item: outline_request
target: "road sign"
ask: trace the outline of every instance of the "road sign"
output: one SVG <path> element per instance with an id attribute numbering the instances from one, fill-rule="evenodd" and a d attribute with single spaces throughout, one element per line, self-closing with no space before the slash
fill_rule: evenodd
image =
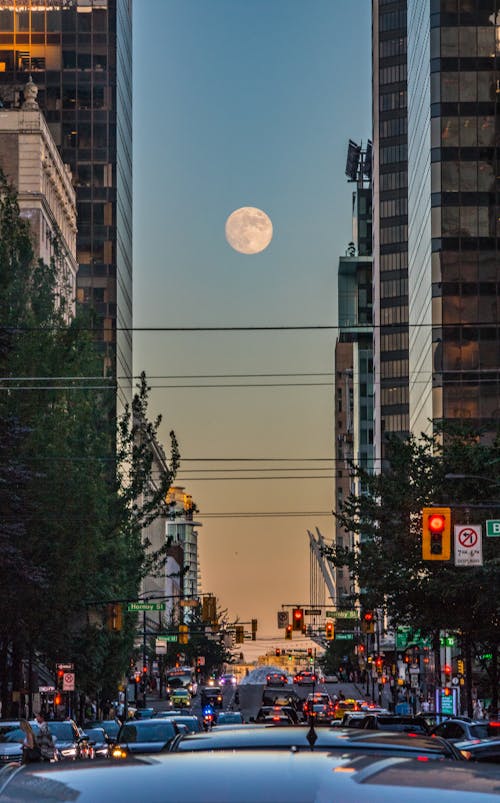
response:
<path id="1" fill-rule="evenodd" d="M 127 608 L 129 612 L 156 611 L 164 611 L 166 608 L 166 602 L 129 602 Z"/>
<path id="2" fill-rule="evenodd" d="M 75 674 L 72 672 L 66 672 L 63 677 L 63 691 L 75 691 Z"/>
<path id="3" fill-rule="evenodd" d="M 312 616 L 320 616 L 321 614 L 321 609 L 305 609 L 304 611 L 305 615 Z"/>
<path id="4" fill-rule="evenodd" d="M 165 640 L 160 638 L 156 638 L 155 651 L 158 656 L 159 655 L 166 654 L 167 650 L 167 644 Z"/>
<path id="5" fill-rule="evenodd" d="M 341 632 L 337 632 L 335 635 L 335 640 L 350 640 L 354 639 L 354 633 Z"/>
<path id="6" fill-rule="evenodd" d="M 336 616 L 336 612 L 332 611 L 326 611 L 325 613 L 325 617 L 330 618 L 335 618 Z"/>
<path id="7" fill-rule="evenodd" d="M 458 524 L 454 526 L 455 548 L 455 566 L 462 566 L 483 565 L 482 550 L 482 526 L 478 524 Z"/>
<path id="8" fill-rule="evenodd" d="M 56 668 L 57 670 L 68 671 L 73 671 L 74 669 L 74 664 L 72 663 L 58 663 L 56 664 Z"/>
<path id="9" fill-rule="evenodd" d="M 179 603 L 180 607 L 196 607 L 199 605 L 199 601 L 195 599 L 181 599 Z"/>
<path id="10" fill-rule="evenodd" d="M 177 642 L 177 634 L 167 634 L 169 635 L 161 636 L 157 637 L 157 642 L 161 640 L 162 641 L 170 643 L 175 642 Z"/>
<path id="11" fill-rule="evenodd" d="M 40 686 L 38 687 L 39 693 L 54 693 L 55 691 L 55 686 Z"/>
<path id="12" fill-rule="evenodd" d="M 335 613 L 337 618 L 346 619 L 358 619 L 358 612 L 354 610 L 339 610 Z"/>
<path id="13" fill-rule="evenodd" d="M 500 538 L 500 520 L 486 520 L 486 534 L 488 537 L 499 536 Z"/>

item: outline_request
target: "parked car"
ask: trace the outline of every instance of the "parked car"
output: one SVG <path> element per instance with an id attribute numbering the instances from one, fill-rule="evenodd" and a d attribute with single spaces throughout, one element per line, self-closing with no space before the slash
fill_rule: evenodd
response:
<path id="1" fill-rule="evenodd" d="M 120 759 L 128 758 L 130 754 L 143 753 L 156 753 L 166 749 L 178 734 L 186 734 L 187 730 L 183 727 L 178 726 L 174 718 L 166 718 L 162 719 L 154 718 L 155 719 L 130 721 L 122 725 L 111 751 L 111 758 Z"/>
<path id="2" fill-rule="evenodd" d="M 150 803 L 245 803 L 271 800 L 275 803 L 313 803 L 317 801 L 352 801 L 356 803 L 421 803 L 492 803 L 496 800 L 500 774 L 499 767 L 463 762 L 417 760 L 408 755 L 384 753 L 355 754 L 304 749 L 292 753 L 288 750 L 209 751 L 205 752 L 148 756 L 129 760 L 125 768 L 116 762 L 83 762 L 77 772 L 65 766 L 29 765 L 13 769 L 4 767 L 0 779 L 3 797 L 12 801 L 54 801 L 71 800 L 86 803 L 109 800 L 131 803 L 146 800 Z M 285 728 L 265 728 L 276 734 L 283 734 Z"/>
<path id="3" fill-rule="evenodd" d="M 305 685 L 313 685 L 318 682 L 318 678 L 316 674 L 310 671 L 306 670 L 302 670 L 295 675 L 293 681 L 295 684 L 300 686 Z"/>
<path id="4" fill-rule="evenodd" d="M 466 719 L 455 718 L 444 721 L 431 729 L 431 733 L 443 737 L 450 741 L 459 741 L 488 738 L 491 732 L 486 721 L 471 721 Z"/>
<path id="5" fill-rule="evenodd" d="M 288 677 L 285 673 L 277 672 L 269 672 L 266 677 L 266 686 L 284 686 L 288 685 Z"/>

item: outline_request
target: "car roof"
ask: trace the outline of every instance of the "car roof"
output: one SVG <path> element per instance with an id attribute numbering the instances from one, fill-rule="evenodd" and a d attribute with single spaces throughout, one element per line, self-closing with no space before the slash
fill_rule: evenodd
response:
<path id="1" fill-rule="evenodd" d="M 444 740 L 439 738 L 396 732 L 330 728 L 318 728 L 315 732 L 314 750 L 354 750 L 359 751 L 392 750 L 397 753 L 407 753 L 457 756 L 457 752 Z M 308 739 L 309 729 L 304 726 L 293 726 L 277 729 L 269 726 L 259 729 L 255 728 L 228 730 L 221 734 L 215 729 L 209 732 L 190 736 L 182 735 L 175 740 L 171 750 L 185 751 L 195 751 L 229 749 L 239 750 L 252 749 L 311 749 Z"/>
<path id="2" fill-rule="evenodd" d="M 321 752 L 283 750 L 276 752 L 249 751 L 240 753 L 231 751 L 193 755 L 155 755 L 125 762 L 79 762 L 75 764 L 28 764 L 4 775 L 2 791 L 11 800 L 42 800 L 46 803 L 72 799 L 84 803 L 106 800 L 130 803 L 147 798 L 148 803 L 200 803 L 254 803 L 258 800 L 271 800 L 275 803 L 310 803 L 314 801 L 349 800 L 358 803 L 414 803 L 472 803 L 494 803 L 500 779 L 500 768 L 463 762 L 427 762 L 391 756 L 330 754 Z"/>

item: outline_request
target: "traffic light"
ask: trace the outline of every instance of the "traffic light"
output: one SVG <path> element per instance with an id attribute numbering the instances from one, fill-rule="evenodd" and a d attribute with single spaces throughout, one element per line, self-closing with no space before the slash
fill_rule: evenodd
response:
<path id="1" fill-rule="evenodd" d="M 180 624 L 179 626 L 179 630 L 178 639 L 179 644 L 187 644 L 189 640 L 189 630 L 188 626 L 184 624 Z"/>
<path id="2" fill-rule="evenodd" d="M 292 625 L 288 625 L 286 628 L 285 633 L 285 638 L 289 640 L 293 639 L 292 638 Z"/>
<path id="3" fill-rule="evenodd" d="M 281 655 L 281 649 L 276 647 L 275 652 L 276 657 L 280 657 Z"/>
<path id="4" fill-rule="evenodd" d="M 56 687 L 58 691 L 63 691 L 63 686 L 64 670 L 58 668 L 57 673 L 57 678 Z"/>
<path id="5" fill-rule="evenodd" d="M 422 509 L 422 556 L 424 560 L 450 560 L 451 554 L 451 509 L 448 507 L 430 507 Z"/>
<path id="6" fill-rule="evenodd" d="M 106 606 L 106 626 L 108 630 L 115 631 L 120 631 L 123 626 L 123 609 L 121 604 L 117 603 L 111 603 Z"/>
<path id="7" fill-rule="evenodd" d="M 256 641 L 256 636 L 258 625 L 258 620 L 256 619 L 252 619 L 251 621 L 251 625 L 252 641 Z"/>
<path id="8" fill-rule="evenodd" d="M 62 701 L 62 697 L 60 693 L 56 693 L 56 694 L 54 697 L 54 705 L 57 706 L 61 705 Z"/>
<path id="9" fill-rule="evenodd" d="M 293 630 L 298 631 L 302 631 L 304 624 L 304 612 L 302 608 L 297 607 L 293 609 L 292 622 L 293 620 Z"/>
<path id="10" fill-rule="evenodd" d="M 244 642 L 244 627 L 240 625 L 237 625 L 235 629 L 235 643 L 240 644 Z"/>
<path id="11" fill-rule="evenodd" d="M 457 671 L 458 673 L 463 675 L 464 673 L 464 660 L 462 659 L 458 659 L 457 662 Z"/>
<path id="12" fill-rule="evenodd" d="M 443 690 L 444 692 L 444 696 L 449 697 L 447 696 L 451 696 L 452 691 L 451 688 L 447 687 L 446 686 Z"/>
<path id="13" fill-rule="evenodd" d="M 361 625 L 361 629 L 363 633 L 368 634 L 373 634 L 375 629 L 375 617 L 373 611 L 365 611 L 362 618 Z"/>
<path id="14" fill-rule="evenodd" d="M 334 638 L 334 623 L 331 621 L 327 621 L 325 627 L 325 635 L 327 640 L 333 640 Z"/>
<path id="15" fill-rule="evenodd" d="M 310 661 L 314 660 L 313 659 L 313 651 L 312 647 L 309 647 L 307 650 L 307 654 Z"/>

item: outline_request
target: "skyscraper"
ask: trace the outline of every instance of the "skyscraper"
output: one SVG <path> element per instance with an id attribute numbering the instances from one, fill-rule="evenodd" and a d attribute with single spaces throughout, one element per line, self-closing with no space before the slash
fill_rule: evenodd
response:
<path id="1" fill-rule="evenodd" d="M 373 132 L 373 239 L 374 331 L 374 405 L 375 447 L 377 466 L 383 455 L 384 436 L 390 433 L 405 436 L 409 430 L 408 362 L 408 210 L 407 187 L 407 71 L 406 0 L 372 0 Z"/>
<path id="2" fill-rule="evenodd" d="M 409 293 L 410 427 L 416 433 L 430 429 L 429 420 L 443 419 L 468 422 L 475 428 L 495 432 L 500 424 L 500 232 L 499 111 L 500 87 L 497 75 L 500 52 L 500 3 L 496 0 L 408 0 L 408 203 Z"/>
<path id="3" fill-rule="evenodd" d="M 22 103 L 24 87 L 30 74 L 38 89 L 37 99 L 64 162 L 69 165 L 77 195 L 77 298 L 95 309 L 98 319 L 96 338 L 103 355 L 105 373 L 118 380 L 118 403 L 129 399 L 132 379 L 132 0 L 0 0 L 0 97 L 5 107 L 16 107 Z"/>

